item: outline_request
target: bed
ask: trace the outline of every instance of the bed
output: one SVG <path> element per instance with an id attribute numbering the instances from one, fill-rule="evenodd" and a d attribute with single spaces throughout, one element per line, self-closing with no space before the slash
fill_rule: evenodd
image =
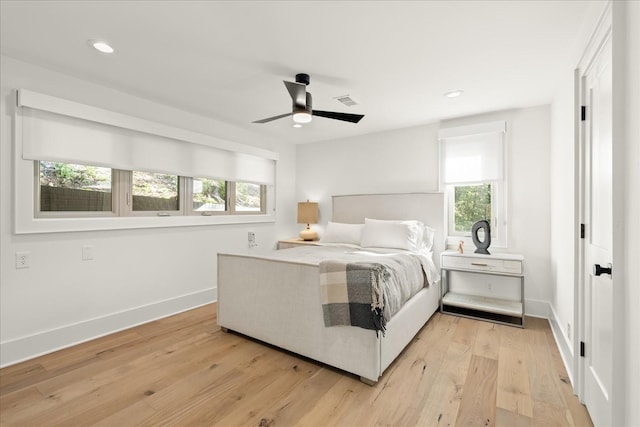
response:
<path id="1" fill-rule="evenodd" d="M 412 193 L 344 196 L 333 196 L 332 222 L 343 224 L 364 224 L 366 219 L 391 220 L 417 220 L 433 228 L 431 258 L 436 272 L 427 286 L 422 287 L 387 320 L 384 332 L 355 326 L 325 326 L 325 315 L 321 301 L 320 281 L 322 264 L 318 261 L 327 257 L 317 253 L 359 251 L 357 247 L 329 244 L 325 247 L 308 245 L 257 255 L 218 253 L 218 324 L 225 330 L 236 332 L 354 374 L 367 384 L 375 384 L 388 367 L 439 307 L 440 289 L 439 274 L 439 256 L 444 248 L 444 210 L 442 193 Z"/>

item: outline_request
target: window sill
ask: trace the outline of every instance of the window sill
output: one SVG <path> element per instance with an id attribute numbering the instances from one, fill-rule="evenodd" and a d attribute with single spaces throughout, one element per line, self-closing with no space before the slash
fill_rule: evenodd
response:
<path id="1" fill-rule="evenodd" d="M 464 244 L 463 247 L 465 251 L 469 251 L 473 252 L 476 248 L 473 242 L 471 237 L 461 236 L 447 236 L 446 241 L 446 248 L 452 250 L 457 250 L 459 242 L 463 240 Z M 494 241 L 492 237 L 490 248 L 494 248 L 502 250 L 507 250 L 507 245 L 503 242 L 499 240 L 495 240 Z"/>
<path id="2" fill-rule="evenodd" d="M 146 217 L 127 217 L 73 218 L 30 218 L 16 221 L 15 228 L 15 234 L 26 234 L 108 230 L 156 228 L 177 227 L 259 223 L 275 222 L 275 214 L 267 215 L 248 215 L 182 216 Z"/>

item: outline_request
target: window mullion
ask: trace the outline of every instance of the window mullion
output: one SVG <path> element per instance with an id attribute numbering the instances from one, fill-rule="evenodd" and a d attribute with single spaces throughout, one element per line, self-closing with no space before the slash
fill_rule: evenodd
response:
<path id="1" fill-rule="evenodd" d="M 120 209 L 120 216 L 126 217 L 128 216 L 132 216 L 132 209 L 131 176 L 132 172 L 128 170 L 119 170 L 118 189 L 119 194 L 118 197 L 118 205 Z"/>
<path id="2" fill-rule="evenodd" d="M 120 171 L 116 169 L 112 169 L 112 211 L 115 216 L 119 216 L 122 210 L 120 204 L 121 194 L 120 175 Z"/>
<path id="3" fill-rule="evenodd" d="M 184 215 L 194 215 L 195 213 L 193 206 L 193 196 L 194 198 L 193 189 L 193 178 L 189 177 L 180 177 L 184 185 L 183 197 L 181 201 L 181 204 Z"/>
<path id="4" fill-rule="evenodd" d="M 190 186 L 186 183 L 192 179 L 188 177 L 178 176 L 179 187 L 179 191 L 178 195 L 179 199 L 179 208 L 181 215 L 188 215 L 187 208 L 188 210 L 188 202 L 186 202 L 191 200 L 190 195 L 187 194 L 187 188 Z"/>
<path id="5" fill-rule="evenodd" d="M 227 198 L 228 208 L 227 210 L 229 214 L 235 214 L 236 212 L 235 208 L 236 204 L 236 183 L 232 181 L 228 181 L 227 184 Z"/>

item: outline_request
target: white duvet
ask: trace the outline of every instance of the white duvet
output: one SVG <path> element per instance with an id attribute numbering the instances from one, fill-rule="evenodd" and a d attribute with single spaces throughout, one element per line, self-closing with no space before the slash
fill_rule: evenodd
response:
<path id="1" fill-rule="evenodd" d="M 264 254 L 250 256 L 254 257 L 290 263 L 318 266 L 324 260 L 341 260 L 349 262 L 374 262 L 378 259 L 385 258 L 389 259 L 388 255 L 399 254 L 412 254 L 421 265 L 429 285 L 441 279 L 433 260 L 432 252 L 419 253 L 395 249 L 373 248 L 363 249 L 355 245 L 313 245 L 297 246 L 292 248 L 274 251 Z M 411 271 L 405 271 L 398 265 L 395 269 L 395 276 L 399 282 L 394 286 L 400 292 L 385 295 L 385 316 L 387 320 L 409 299 L 423 287 L 422 274 L 415 269 Z"/>

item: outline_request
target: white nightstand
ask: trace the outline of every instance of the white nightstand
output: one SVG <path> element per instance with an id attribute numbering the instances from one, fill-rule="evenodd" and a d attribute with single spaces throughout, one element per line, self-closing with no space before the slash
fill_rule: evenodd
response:
<path id="1" fill-rule="evenodd" d="M 300 238 L 293 238 L 289 239 L 279 240 L 277 246 L 278 250 L 283 249 L 291 248 L 296 246 L 311 245 L 316 245 L 320 242 L 317 240 L 311 241 L 307 241 L 303 240 Z"/>
<path id="2" fill-rule="evenodd" d="M 488 255 L 471 253 L 445 252 L 441 254 L 442 289 L 441 312 L 496 322 L 524 328 L 525 314 L 523 256 L 518 254 L 494 254 Z M 451 285 L 449 275 L 451 271 L 463 273 L 469 273 L 470 277 L 474 275 L 488 275 L 514 277 L 514 286 L 520 286 L 519 300 L 513 299 L 484 296 L 479 292 L 468 291 L 462 292 L 450 291 Z"/>

